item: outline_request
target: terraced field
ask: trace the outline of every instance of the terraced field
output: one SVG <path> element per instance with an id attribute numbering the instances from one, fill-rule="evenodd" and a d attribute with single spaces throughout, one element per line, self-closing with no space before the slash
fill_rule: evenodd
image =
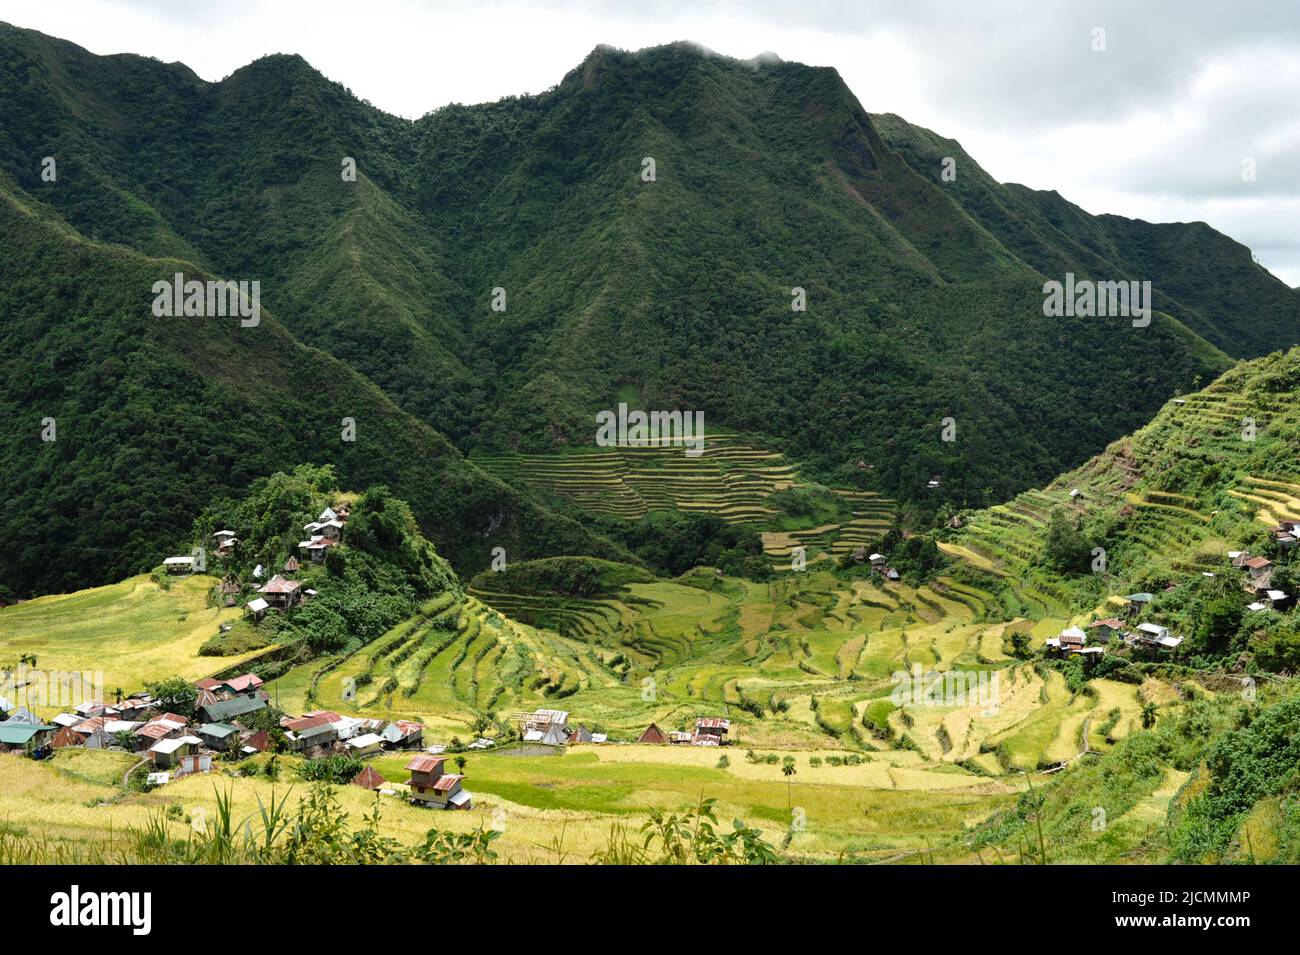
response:
<path id="1" fill-rule="evenodd" d="M 1088 524 L 1104 519 L 1107 533 L 1098 541 L 1107 551 L 1107 572 L 1121 591 L 1125 582 L 1223 570 L 1226 551 L 1260 525 L 1273 526 L 1283 519 L 1300 519 L 1300 483 L 1295 482 L 1295 456 L 1289 446 L 1279 447 L 1277 439 L 1300 432 L 1300 408 L 1278 396 L 1209 390 L 1170 402 L 1148 426 L 1107 448 L 1105 452 L 1041 490 L 1029 490 L 1005 504 L 967 514 L 962 529 L 946 534 L 939 547 L 978 571 L 1004 578 L 1013 597 L 1003 605 L 1009 612 L 1035 616 L 1067 616 L 1077 610 L 1067 589 L 1053 588 L 1049 575 L 1041 572 L 1048 521 L 1058 508 Z M 1212 475 L 1214 484 L 1188 486 L 1187 475 Z"/>
<path id="2" fill-rule="evenodd" d="M 631 584 L 618 599 L 541 598 L 473 590 L 462 604 L 443 598 L 361 651 L 294 670 L 276 683 L 282 705 L 321 706 L 366 715 L 416 717 L 430 724 L 432 739 L 471 734 L 476 716 L 505 724 L 514 713 L 542 706 L 567 709 L 575 719 L 616 739 L 634 740 L 651 721 L 666 730 L 687 729 L 701 715 L 732 719 L 733 737 L 744 747 L 817 748 L 863 753 L 890 752 L 903 745 L 930 763 L 987 776 L 1059 764 L 1089 748 L 1102 751 L 1123 733 L 1141 707 L 1134 686 L 1107 684 L 1088 694 L 1070 694 L 1055 671 L 1042 673 L 1009 657 L 1009 631 L 1043 622 L 1002 620 L 993 594 L 947 576 L 919 588 L 859 578 L 848 584 L 827 572 L 812 570 L 761 584 L 697 572 L 678 580 Z M 924 672 L 948 673 L 974 695 L 931 699 L 898 694 Z M 989 694 L 1000 695 L 991 714 Z"/>
<path id="3" fill-rule="evenodd" d="M 656 510 L 712 514 L 732 523 L 771 528 L 779 515 L 769 500 L 771 494 L 798 485 L 796 469 L 780 454 L 748 445 L 737 434 L 710 434 L 702 454 L 691 458 L 680 448 L 653 447 L 579 450 L 542 456 L 507 453 L 475 454 L 474 462 L 506 480 L 521 483 L 549 497 L 562 499 L 588 513 L 628 520 L 637 520 Z M 848 503 L 852 516 L 846 521 L 799 529 L 771 529 L 763 532 L 764 550 L 776 566 L 788 568 L 794 547 L 806 546 L 808 562 L 827 559 L 880 540 L 893 520 L 894 502 L 867 490 L 831 489 Z"/>

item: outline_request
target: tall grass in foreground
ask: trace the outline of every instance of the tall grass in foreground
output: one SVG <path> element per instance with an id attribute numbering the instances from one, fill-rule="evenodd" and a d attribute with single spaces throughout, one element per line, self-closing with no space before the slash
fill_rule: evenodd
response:
<path id="1" fill-rule="evenodd" d="M 0 828 L 0 865 L 122 865 L 126 864 L 240 865 L 494 864 L 499 858 L 492 844 L 502 833 L 481 827 L 462 833 L 429 828 L 421 845 L 409 846 L 380 833 L 380 797 L 355 827 L 341 809 L 333 786 L 315 787 L 290 808 L 289 793 L 265 803 L 259 798 L 257 811 L 237 821 L 230 792 L 217 790 L 214 813 L 191 820 L 182 839 L 175 834 L 176 822 L 165 813 L 154 814 L 142 825 L 93 843 L 76 843 Z M 702 798 L 696 807 L 682 814 L 653 811 L 637 837 L 619 825 L 612 828 L 608 845 L 589 860 L 597 864 L 766 864 L 778 861 L 778 855 L 757 830 L 735 820 L 731 831 L 721 831 L 714 810 L 714 800 Z M 568 859 L 561 836 L 525 862 L 560 863 Z"/>

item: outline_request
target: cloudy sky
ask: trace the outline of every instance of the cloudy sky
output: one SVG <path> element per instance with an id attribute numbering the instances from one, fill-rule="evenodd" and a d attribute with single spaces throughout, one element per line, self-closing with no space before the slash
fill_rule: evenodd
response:
<path id="1" fill-rule="evenodd" d="M 600 42 L 630 49 L 685 39 L 738 58 L 772 50 L 785 59 L 835 67 L 870 112 L 894 112 L 957 140 L 998 179 L 1054 190 L 1088 209 L 1160 221 L 1205 221 L 1249 246 L 1263 264 L 1293 287 L 1300 284 L 1300 19 L 1294 0 L 1146 0 L 1142 3 L 1099 0 L 1024 0 L 879 2 L 648 0 L 621 2 L 526 0 L 453 3 L 381 0 L 0 0 L 0 19 L 71 40 L 97 53 L 133 52 L 186 63 L 205 79 L 218 80 L 258 56 L 275 52 L 300 53 L 320 71 L 387 111 L 413 118 L 450 102 L 474 103 L 549 88 Z M 1255 181 L 1243 180 L 1243 161 L 1254 160 Z"/>

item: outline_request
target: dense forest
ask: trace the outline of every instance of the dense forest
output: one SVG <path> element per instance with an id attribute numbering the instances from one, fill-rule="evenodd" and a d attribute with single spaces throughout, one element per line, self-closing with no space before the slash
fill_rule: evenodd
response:
<path id="1" fill-rule="evenodd" d="M 459 571 L 482 569 L 496 543 L 522 558 L 576 552 L 627 560 L 637 531 L 598 537 L 467 465 L 461 454 L 477 448 L 544 450 L 592 443 L 594 414 L 626 398 L 646 408 L 703 410 L 706 422 L 764 436 L 821 480 L 883 491 L 923 518 L 946 506 L 986 506 L 1044 481 L 1149 419 L 1168 397 L 1208 382 L 1233 361 L 1297 341 L 1298 295 L 1250 262 L 1248 251 L 1201 225 L 1155 226 L 1086 213 L 1057 196 L 995 183 L 961 152 L 955 183 L 938 178 L 936 159 L 960 148 L 892 117 L 869 116 L 833 70 L 771 60 L 745 64 L 677 44 L 632 54 L 601 47 L 546 93 L 477 106 L 447 106 L 410 123 L 376 110 L 293 55 L 268 56 L 213 84 L 183 66 L 128 55 L 97 57 L 67 42 L 0 24 L 0 241 L 6 435 L 0 477 L 6 496 L 0 578 L 18 596 L 114 579 L 153 563 L 211 498 L 297 462 L 333 463 L 348 486 L 388 482 Z M 175 272 L 261 282 L 262 327 L 151 317 L 147 289 Z M 1041 284 L 1067 270 L 1104 279 L 1151 279 L 1159 312 L 1145 329 L 1121 319 L 1044 318 Z M 750 543 L 719 542 L 742 574 Z M 58 420 L 59 441 L 40 441 L 43 418 Z M 356 442 L 339 441 L 343 418 L 356 421 Z"/>

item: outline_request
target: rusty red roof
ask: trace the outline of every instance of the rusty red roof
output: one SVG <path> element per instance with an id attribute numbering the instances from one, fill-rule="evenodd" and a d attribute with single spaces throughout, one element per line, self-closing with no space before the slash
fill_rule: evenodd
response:
<path id="1" fill-rule="evenodd" d="M 1113 617 L 1095 621 L 1089 625 L 1089 628 L 1106 627 L 1113 629 L 1120 629 L 1124 624 L 1118 619 Z"/>
<path id="2" fill-rule="evenodd" d="M 369 790 L 374 790 L 386 784 L 388 781 L 371 766 L 366 766 L 351 780 L 351 784 L 356 785 Z"/>
<path id="3" fill-rule="evenodd" d="M 156 740 L 160 740 L 176 729 L 176 728 L 160 721 L 152 721 L 136 731 L 136 735 L 143 736 L 150 739 Z"/>
<path id="4" fill-rule="evenodd" d="M 441 765 L 445 762 L 445 757 L 426 754 L 419 754 L 412 757 L 405 766 L 408 771 L 426 773 L 431 773 L 440 770 Z"/>
<path id="5" fill-rule="evenodd" d="M 465 777 L 462 775 L 452 774 L 442 776 L 432 783 L 431 788 L 437 791 L 450 791 Z"/>
<path id="6" fill-rule="evenodd" d="M 81 736 L 72 727 L 62 727 L 55 735 L 51 741 L 50 746 L 56 749 L 68 746 L 81 746 L 84 742 Z"/>
<path id="7" fill-rule="evenodd" d="M 1258 569 L 1266 566 L 1270 566 L 1272 562 L 1267 558 L 1260 556 L 1256 556 L 1244 561 L 1244 566 L 1254 569 Z"/>
<path id="8" fill-rule="evenodd" d="M 311 717 L 305 717 L 294 720 L 290 720 L 284 723 L 284 727 L 295 732 L 300 732 L 318 727 L 332 724 L 333 721 L 321 716 L 315 716 Z"/>
<path id="9" fill-rule="evenodd" d="M 288 594 L 292 593 L 301 587 L 301 582 L 294 580 L 289 580 L 284 578 L 276 577 L 259 589 L 259 592 L 265 594 Z"/>
<path id="10" fill-rule="evenodd" d="M 73 728 L 74 732 L 83 736 L 88 736 L 103 728 L 105 724 L 109 721 L 107 717 L 101 716 L 96 716 L 83 721 L 77 724 Z"/>
<path id="11" fill-rule="evenodd" d="M 263 683 L 262 679 L 253 673 L 246 673 L 224 681 L 224 684 L 236 692 L 243 692 L 248 689 L 255 689 L 261 686 Z"/>

